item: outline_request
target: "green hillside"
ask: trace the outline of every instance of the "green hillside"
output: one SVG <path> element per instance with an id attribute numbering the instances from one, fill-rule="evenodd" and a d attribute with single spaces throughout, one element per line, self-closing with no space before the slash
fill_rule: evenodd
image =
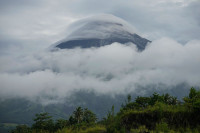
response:
<path id="1" fill-rule="evenodd" d="M 53 119 L 48 113 L 44 112 L 45 113 L 36 114 L 33 119 L 33 123 L 30 127 L 26 125 L 18 125 L 11 133 L 99 133 L 147 133 L 154 132 L 158 133 L 162 132 L 167 133 L 169 132 L 174 133 L 182 133 L 186 132 L 191 133 L 196 133 L 200 132 L 200 91 L 195 89 L 196 88 L 191 88 L 189 94 L 183 98 L 183 102 L 180 102 L 176 97 L 172 96 L 167 93 L 161 95 L 157 93 L 154 93 L 150 96 L 138 96 L 133 101 L 131 95 L 127 95 L 127 99 L 121 106 L 120 110 L 115 114 L 114 104 L 108 112 L 106 117 L 98 121 L 97 120 L 97 115 L 87 108 L 77 107 L 72 113 L 68 119 L 57 119 L 55 122 Z"/>

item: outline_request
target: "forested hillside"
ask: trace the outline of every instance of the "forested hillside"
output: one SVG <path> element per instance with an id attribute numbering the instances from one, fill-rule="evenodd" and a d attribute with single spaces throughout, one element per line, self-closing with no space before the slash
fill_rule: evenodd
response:
<path id="1" fill-rule="evenodd" d="M 158 93 L 154 93 L 154 94 L 148 97 L 141 97 L 139 96 L 133 100 L 131 99 L 131 95 L 127 95 L 127 100 L 122 104 L 119 112 L 115 113 L 114 110 L 114 106 L 112 106 L 106 117 L 101 120 L 98 120 L 95 114 L 90 110 L 86 108 L 77 107 L 68 119 L 60 119 L 53 121 L 52 117 L 46 112 L 35 115 L 34 119 L 34 124 L 30 127 L 26 125 L 19 125 L 10 133 L 99 133 L 137 133 L 160 132 L 171 132 L 173 133 L 178 132 L 182 133 L 186 132 L 190 133 L 196 133 L 200 132 L 200 91 L 195 89 L 196 88 L 191 88 L 188 96 L 184 97 L 182 102 L 178 101 L 177 98 L 168 94 L 159 95 Z"/>

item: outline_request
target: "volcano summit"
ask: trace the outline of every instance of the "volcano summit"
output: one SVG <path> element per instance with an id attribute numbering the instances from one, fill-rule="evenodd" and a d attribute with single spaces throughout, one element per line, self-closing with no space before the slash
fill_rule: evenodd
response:
<path id="1" fill-rule="evenodd" d="M 111 43 L 117 42 L 122 44 L 131 43 L 135 44 L 140 51 L 145 49 L 146 46 L 149 41 L 150 43 L 150 41 L 146 39 L 141 37 L 132 31 L 134 31 L 133 29 L 128 23 L 121 19 L 112 15 L 108 14 L 103 14 L 105 15 L 100 15 L 80 20 L 72 24 L 68 29 L 69 32 L 66 38 L 60 41 L 54 45 L 54 48 L 66 49 L 70 49 L 78 47 L 83 48 L 100 47 L 106 45 L 113 44 Z"/>

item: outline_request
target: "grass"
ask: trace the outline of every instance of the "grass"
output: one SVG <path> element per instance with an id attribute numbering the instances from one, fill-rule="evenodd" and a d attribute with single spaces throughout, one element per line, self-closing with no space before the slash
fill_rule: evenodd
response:
<path id="1" fill-rule="evenodd" d="M 2 123 L 4 126 L 9 127 L 15 127 L 19 124 L 13 123 Z"/>
<path id="2" fill-rule="evenodd" d="M 56 132 L 57 133 L 106 133 L 106 128 L 103 126 L 97 125 L 93 127 L 89 127 L 85 129 L 78 129 L 80 130 L 77 129 L 75 130 L 71 128 L 65 128 Z"/>

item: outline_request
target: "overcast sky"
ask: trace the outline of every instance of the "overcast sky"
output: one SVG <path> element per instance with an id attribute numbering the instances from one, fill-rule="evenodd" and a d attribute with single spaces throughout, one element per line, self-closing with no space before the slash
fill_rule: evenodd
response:
<path id="1" fill-rule="evenodd" d="M 13 48 L 28 51 L 29 50 L 33 51 L 48 47 L 51 44 L 65 37 L 67 26 L 71 23 L 81 18 L 84 18 L 92 15 L 104 13 L 112 14 L 125 20 L 137 29 L 138 34 L 151 40 L 159 39 L 160 37 L 167 36 L 181 42 L 185 43 L 191 40 L 200 38 L 200 0 L 127 0 L 55 0 L 0 0 L 0 43 L 1 53 L 13 44 Z"/>
<path id="2" fill-rule="evenodd" d="M 58 99 L 58 100 L 70 94 L 71 90 L 88 89 L 92 89 L 99 93 L 109 93 L 113 92 L 119 94 L 126 92 L 134 92 L 138 85 L 144 86 L 161 83 L 170 86 L 176 85 L 185 82 L 192 86 L 200 86 L 200 70 L 199 72 L 200 64 L 200 1 L 198 0 L 55 0 L 0 0 L 0 92 L 0 96 L 5 98 L 17 96 L 24 97 L 35 97 L 41 94 L 49 95 Z M 134 28 L 136 33 L 152 41 L 154 41 L 141 53 L 137 51 L 134 45 L 126 46 L 117 43 L 99 48 L 93 49 L 85 49 L 63 50 L 56 52 L 50 52 L 46 49 L 56 42 L 66 37 L 69 31 L 67 29 L 70 24 L 83 18 L 97 15 L 99 14 L 112 14 L 127 21 Z"/>

